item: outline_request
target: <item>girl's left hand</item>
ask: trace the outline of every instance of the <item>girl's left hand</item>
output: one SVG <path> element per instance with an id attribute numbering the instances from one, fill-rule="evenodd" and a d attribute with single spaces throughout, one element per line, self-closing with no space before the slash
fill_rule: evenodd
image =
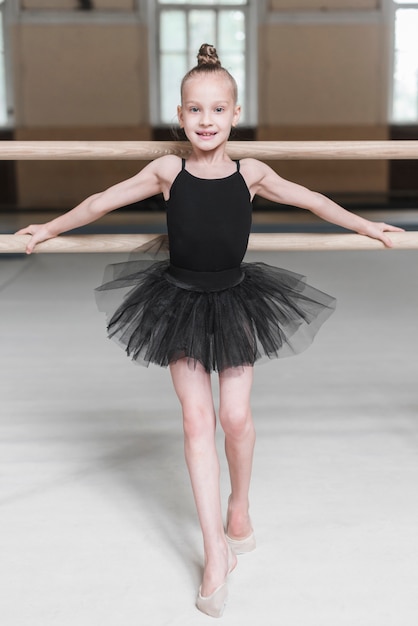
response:
<path id="1" fill-rule="evenodd" d="M 404 232 L 404 229 L 384 223 L 373 222 L 369 221 L 363 229 L 359 230 L 359 234 L 365 235 L 372 238 L 382 241 L 385 246 L 390 248 L 393 247 L 393 243 L 389 236 L 385 235 L 385 232 Z"/>

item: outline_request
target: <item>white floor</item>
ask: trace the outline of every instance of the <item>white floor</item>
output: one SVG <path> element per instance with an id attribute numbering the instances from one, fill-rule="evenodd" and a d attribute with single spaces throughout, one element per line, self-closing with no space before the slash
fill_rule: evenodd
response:
<path id="1" fill-rule="evenodd" d="M 193 607 L 202 571 L 200 536 L 183 458 L 180 413 L 166 370 L 133 366 L 117 346 L 105 338 L 104 319 L 96 310 L 92 291 L 110 257 L 91 255 L 42 255 L 0 259 L 0 400 L 1 404 L 0 619 L 5 626 L 192 626 L 214 622 Z M 306 354 L 257 366 L 253 402 L 258 437 L 252 494 L 252 515 L 258 541 L 257 551 L 242 557 L 231 579 L 229 602 L 222 623 L 237 626 L 416 626 L 418 618 L 418 308 L 417 250 L 378 252 L 264 254 L 267 261 L 306 273 L 311 283 L 338 297 L 338 308 Z M 224 501 L 229 492 L 223 463 Z"/>

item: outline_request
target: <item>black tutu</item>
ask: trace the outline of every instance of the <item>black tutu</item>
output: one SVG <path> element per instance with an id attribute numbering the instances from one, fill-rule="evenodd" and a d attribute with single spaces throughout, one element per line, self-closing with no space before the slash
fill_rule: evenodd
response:
<path id="1" fill-rule="evenodd" d="M 164 366 L 186 356 L 193 363 L 200 362 L 208 372 L 246 365 L 252 365 L 263 357 L 276 358 L 300 353 L 310 345 L 319 328 L 335 309 L 334 298 L 306 284 L 304 276 L 260 262 L 242 264 L 243 278 L 239 284 L 216 291 L 202 291 L 175 279 L 167 273 L 169 260 L 155 261 L 133 260 L 107 266 L 104 283 L 95 290 L 99 309 L 107 313 L 109 337 L 116 340 L 133 360 L 144 365 L 151 363 Z"/>

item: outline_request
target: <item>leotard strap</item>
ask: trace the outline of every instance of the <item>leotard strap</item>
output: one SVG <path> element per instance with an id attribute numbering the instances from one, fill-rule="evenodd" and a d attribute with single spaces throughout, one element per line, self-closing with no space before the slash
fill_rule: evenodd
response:
<path id="1" fill-rule="evenodd" d="M 240 170 L 240 160 L 236 160 L 237 172 L 241 171 Z"/>

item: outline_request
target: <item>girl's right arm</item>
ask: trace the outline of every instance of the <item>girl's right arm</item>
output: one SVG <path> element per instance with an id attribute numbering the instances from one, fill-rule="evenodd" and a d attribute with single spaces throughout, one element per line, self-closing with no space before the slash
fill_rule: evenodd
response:
<path id="1" fill-rule="evenodd" d="M 66 213 L 51 221 L 43 224 L 33 224 L 16 232 L 17 235 L 29 234 L 31 237 L 26 247 L 26 253 L 30 254 L 38 243 L 57 236 L 61 233 L 80 227 L 95 221 L 111 211 L 166 191 L 170 184 L 171 170 L 174 179 L 175 169 L 178 165 L 173 154 L 156 159 L 149 164 L 135 176 L 110 187 L 104 191 L 93 195 L 87 198 L 74 208 Z"/>

